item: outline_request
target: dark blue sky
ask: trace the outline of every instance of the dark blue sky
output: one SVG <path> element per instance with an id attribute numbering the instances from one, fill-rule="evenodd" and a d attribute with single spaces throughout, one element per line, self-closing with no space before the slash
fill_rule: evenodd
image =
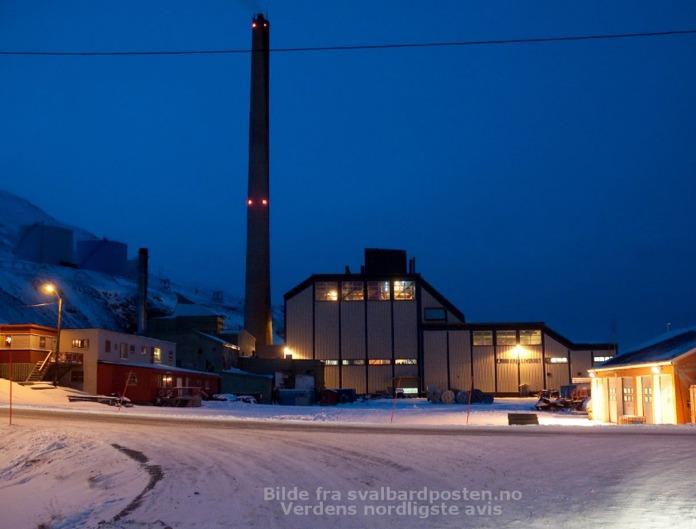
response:
<path id="1" fill-rule="evenodd" d="M 625 346 L 663 331 L 667 321 L 676 327 L 696 323 L 696 223 L 693 207 L 696 191 L 696 36 L 666 38 L 486 47 L 277 54 L 272 57 L 271 174 L 273 299 L 279 303 L 283 293 L 311 273 L 341 271 L 346 263 L 357 269 L 365 246 L 403 247 L 417 257 L 419 271 L 474 320 L 544 320 L 576 341 L 618 339 Z M 24 196 L 59 218 L 112 238 L 150 247 L 155 270 L 191 282 L 243 293 L 249 56 L 47 58 L 43 57 L 0 57 L 0 186 Z M 421 1 L 305 1 L 270 2 L 273 47 L 495 38 L 696 28 L 696 2 Z M 0 1 L 0 48 L 66 50 L 247 48 L 253 2 L 215 1 L 28 2 Z"/>

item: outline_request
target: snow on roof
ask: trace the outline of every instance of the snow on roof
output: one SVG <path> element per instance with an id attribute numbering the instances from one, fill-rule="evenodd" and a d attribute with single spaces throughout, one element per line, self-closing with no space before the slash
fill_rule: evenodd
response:
<path id="1" fill-rule="evenodd" d="M 600 368 L 650 363 L 657 362 L 667 362 L 673 360 L 682 355 L 696 349 L 696 328 L 687 328 L 666 333 L 658 337 L 645 345 L 633 350 L 619 355 L 603 363 Z"/>
<path id="2" fill-rule="evenodd" d="M 238 349 L 238 346 L 229 341 L 217 336 L 206 333 L 200 331 L 196 331 L 197 334 L 221 344 L 221 345 L 231 347 Z"/>
<path id="3" fill-rule="evenodd" d="M 103 364 L 122 366 L 138 368 L 143 368 L 154 369 L 169 372 L 178 372 L 189 373 L 212 376 L 220 376 L 216 373 L 208 372 L 182 368 L 165 364 L 148 364 L 129 362 L 116 362 L 99 360 L 98 363 Z"/>
<path id="4" fill-rule="evenodd" d="M 223 373 L 226 373 L 242 375 L 256 377 L 269 378 L 273 378 L 273 374 L 262 374 L 254 373 L 242 370 L 234 367 L 231 367 L 226 370 L 223 370 Z"/>

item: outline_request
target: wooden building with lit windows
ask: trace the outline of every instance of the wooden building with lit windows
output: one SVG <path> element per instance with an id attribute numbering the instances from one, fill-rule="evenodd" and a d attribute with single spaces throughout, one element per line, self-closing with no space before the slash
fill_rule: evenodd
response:
<path id="1" fill-rule="evenodd" d="M 540 322 L 526 323 L 467 323 L 463 313 L 415 271 L 415 260 L 407 263 L 405 251 L 365 249 L 365 264 L 358 273 L 312 275 L 285 295 L 286 352 L 294 358 L 322 360 L 324 367 L 325 386 L 329 388 L 354 388 L 358 394 L 391 392 L 396 380 L 411 377 L 417 381 L 420 392 L 434 385 L 441 389 L 464 390 L 472 387 L 499 395 L 518 395 L 522 385 L 530 391 L 561 387 L 577 377 L 588 377 L 588 371 L 614 355 L 616 348 L 613 344 L 574 343 Z"/>
<path id="2" fill-rule="evenodd" d="M 614 357 L 591 371 L 592 381 L 592 407 L 593 419 L 600 422 L 622 423 L 677 424 L 696 422 L 696 327 L 671 332 L 644 346 Z"/>

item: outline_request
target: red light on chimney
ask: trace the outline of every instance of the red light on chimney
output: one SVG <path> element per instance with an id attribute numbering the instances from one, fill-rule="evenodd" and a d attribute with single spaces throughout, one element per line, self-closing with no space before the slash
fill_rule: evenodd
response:
<path id="1" fill-rule="evenodd" d="M 267 205 L 268 203 L 267 199 L 262 199 L 262 203 L 263 205 Z"/>
<path id="2" fill-rule="evenodd" d="M 253 205 L 253 201 L 252 199 L 248 199 L 247 203 L 249 206 Z"/>

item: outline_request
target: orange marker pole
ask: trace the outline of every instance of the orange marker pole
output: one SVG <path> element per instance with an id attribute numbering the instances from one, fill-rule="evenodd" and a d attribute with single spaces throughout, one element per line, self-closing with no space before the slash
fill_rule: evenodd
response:
<path id="1" fill-rule="evenodd" d="M 13 409 L 12 411 L 13 401 L 13 367 L 12 356 L 12 352 L 10 349 L 9 354 L 9 385 L 10 383 L 9 392 L 9 425 L 12 425 L 12 415 Z"/>

